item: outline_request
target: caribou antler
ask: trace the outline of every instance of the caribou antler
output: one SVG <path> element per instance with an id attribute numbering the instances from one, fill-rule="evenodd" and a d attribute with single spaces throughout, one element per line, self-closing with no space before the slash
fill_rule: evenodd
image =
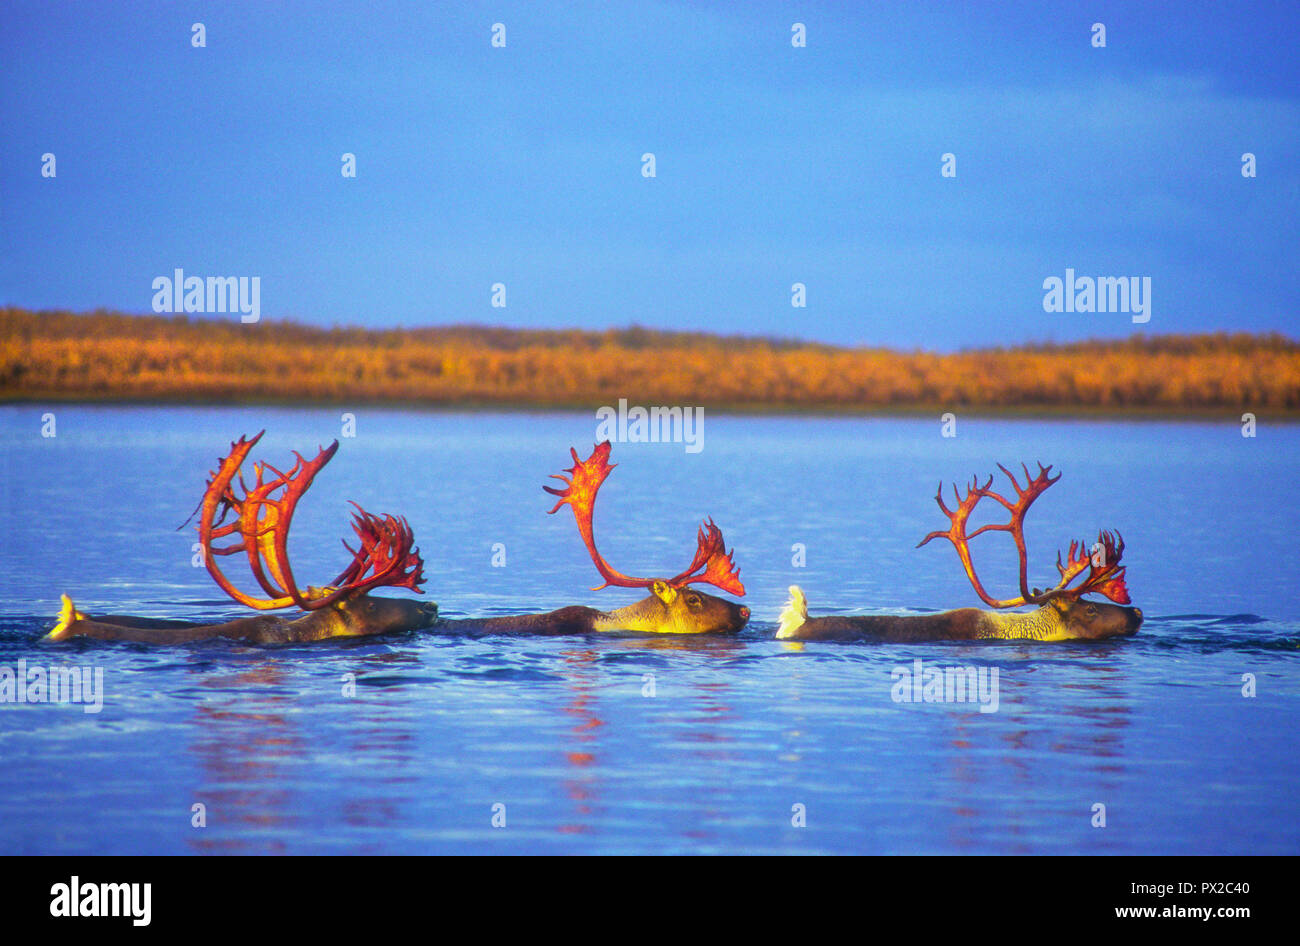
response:
<path id="1" fill-rule="evenodd" d="M 1090 554 L 1082 542 L 1071 541 L 1066 564 L 1062 564 L 1059 551 L 1057 565 L 1061 580 L 1056 587 L 1043 595 L 1060 594 L 1077 597 L 1087 593 L 1098 593 L 1119 604 L 1129 604 L 1130 600 L 1125 581 L 1125 567 L 1119 565 L 1124 549 L 1123 537 L 1117 531 L 1113 534 L 1102 530 Z M 1081 574 L 1086 566 L 1089 574 L 1084 582 L 1072 589 L 1067 589 L 1068 585 Z M 1076 558 L 1076 546 L 1079 553 Z"/>
<path id="2" fill-rule="evenodd" d="M 239 469 L 251 450 L 264 434 L 263 430 L 250 440 L 242 436 L 209 479 L 201 505 L 198 529 L 207 569 L 218 585 L 235 600 L 260 611 L 296 606 L 305 610 L 316 610 L 380 586 L 404 587 L 421 594 L 423 564 L 408 523 L 403 517 L 374 516 L 357 505 L 352 524 L 360 545 L 356 551 L 344 543 L 354 558 L 328 589 L 298 590 L 286 552 L 288 531 L 297 502 L 338 449 L 337 439 L 309 462 L 295 451 L 295 464 L 285 473 L 265 463 L 254 463 L 255 483 L 248 489 Z M 234 586 L 222 573 L 215 559 L 245 551 L 254 577 L 268 598 L 254 598 Z M 237 536 L 239 540 L 224 546 L 215 546 L 213 541 Z M 238 474 L 241 496 L 236 495 L 233 483 Z M 235 521 L 225 522 L 233 512 Z M 265 480 L 268 470 L 274 478 Z"/>
<path id="3" fill-rule="evenodd" d="M 596 446 L 591 456 L 584 462 L 571 447 L 574 466 L 566 470 L 572 477 L 556 474 L 551 475 L 567 484 L 564 490 L 545 485 L 543 489 L 559 498 L 549 513 L 553 514 L 565 503 L 572 509 L 579 532 L 597 569 L 605 583 L 595 590 L 613 585 L 623 587 L 651 587 L 658 579 L 677 589 L 694 582 L 707 583 L 741 597 L 746 594 L 733 560 L 734 552 L 727 552 L 721 530 L 709 518 L 698 531 L 696 555 L 687 569 L 672 579 L 635 578 L 628 576 L 611 567 L 596 548 L 593 531 L 594 502 L 599 489 L 614 467 L 608 461 L 612 444 L 607 440 Z"/>
<path id="4" fill-rule="evenodd" d="M 1027 574 L 1027 555 L 1023 531 L 1024 516 L 1034 500 L 1061 478 L 1050 476 L 1051 467 L 1039 464 L 1040 472 L 1035 478 L 1022 463 L 1027 485 L 1022 489 L 1013 474 L 999 463 L 998 468 L 1009 478 L 1016 493 L 1016 500 L 1012 502 L 991 489 L 993 476 L 982 487 L 974 477 L 963 499 L 953 485 L 957 508 L 951 511 L 943 501 L 941 484 L 935 500 L 951 524 L 949 530 L 931 532 L 916 547 L 922 546 L 935 538 L 946 538 L 954 545 L 968 577 L 978 596 L 991 607 L 999 609 L 1029 604 L 1043 604 L 1055 597 L 1075 599 L 1087 593 L 1099 593 L 1120 604 L 1126 604 L 1130 601 L 1124 579 L 1124 567 L 1119 565 L 1125 545 L 1118 533 L 1101 532 L 1094 555 L 1090 555 L 1081 542 L 1071 542 L 1066 563 L 1062 564 L 1059 552 L 1057 565 L 1061 580 L 1051 589 L 1030 591 Z M 969 540 L 987 531 L 1002 531 L 1011 534 L 1018 553 L 1020 596 L 1008 599 L 995 599 L 987 593 L 975 572 L 969 547 Z M 967 535 L 968 521 L 977 504 L 986 497 L 992 498 L 1011 513 L 1010 522 L 987 524 Z M 1073 588 L 1068 587 L 1083 571 L 1086 566 L 1090 572 L 1083 583 Z"/>

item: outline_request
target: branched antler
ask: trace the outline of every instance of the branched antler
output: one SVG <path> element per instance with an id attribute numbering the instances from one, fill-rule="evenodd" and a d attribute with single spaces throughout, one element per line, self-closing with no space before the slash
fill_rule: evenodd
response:
<path id="1" fill-rule="evenodd" d="M 650 587 L 659 579 L 678 589 L 694 582 L 707 583 L 738 596 L 746 594 L 734 562 L 734 552 L 727 552 L 721 530 L 709 518 L 698 531 L 696 555 L 687 569 L 672 579 L 633 578 L 613 568 L 596 549 L 593 531 L 594 504 L 599 489 L 614 467 L 607 462 L 611 451 L 611 442 L 605 441 L 597 446 L 586 461 L 580 459 L 575 449 L 570 448 L 574 466 L 566 470 L 571 475 L 551 474 L 566 484 L 564 490 L 545 485 L 544 490 L 560 498 L 549 512 L 553 514 L 565 503 L 572 509 L 579 532 L 604 583 L 598 589 L 610 586 L 631 587 Z"/>
<path id="2" fill-rule="evenodd" d="M 1074 597 L 1093 592 L 1098 593 L 1119 604 L 1130 604 L 1125 578 L 1125 567 L 1119 565 L 1124 549 L 1123 537 L 1117 531 L 1113 534 L 1108 531 L 1101 531 L 1091 553 L 1084 547 L 1084 543 L 1072 541 L 1068 551 L 1066 564 L 1062 564 L 1059 551 L 1057 565 L 1061 578 L 1056 590 L 1064 589 L 1088 567 L 1088 575 L 1083 583 L 1068 591 L 1069 596 Z"/>
<path id="3" fill-rule="evenodd" d="M 974 477 L 963 499 L 953 485 L 957 507 L 951 511 L 943 501 L 941 484 L 935 500 L 951 523 L 948 531 L 935 531 L 926 536 L 916 547 L 922 546 L 935 538 L 946 538 L 954 545 L 968 577 L 978 596 L 991 607 L 1000 609 L 1029 604 L 1043 604 L 1055 597 L 1077 598 L 1086 593 L 1099 593 L 1120 604 L 1129 604 L 1123 566 L 1119 565 L 1124 546 L 1118 533 L 1101 532 L 1093 554 L 1089 554 L 1081 542 L 1071 542 L 1066 562 L 1062 564 L 1059 552 L 1057 565 L 1061 581 L 1048 591 L 1030 590 L 1027 573 L 1027 555 L 1023 531 L 1024 516 L 1035 500 L 1061 477 L 1049 475 L 1052 467 L 1040 464 L 1038 476 L 1031 476 L 1027 466 L 1022 464 L 1027 484 L 1022 488 L 1013 474 L 999 463 L 999 468 L 1009 479 L 1016 493 L 1016 500 L 1012 502 L 991 489 L 992 474 L 982 487 Z M 975 572 L 969 546 L 969 540 L 987 531 L 1002 531 L 1011 534 L 1018 553 L 1020 595 L 1014 598 L 995 599 L 987 593 Z M 1010 522 L 986 524 L 967 535 L 968 521 L 977 504 L 986 497 L 993 499 L 1010 512 Z M 1085 567 L 1089 569 L 1088 577 L 1082 584 L 1070 589 L 1070 584 L 1083 573 Z"/>
<path id="4" fill-rule="evenodd" d="M 245 437 L 231 444 L 231 450 L 209 479 L 201 505 L 198 529 L 206 566 L 216 583 L 236 601 L 261 611 L 296 606 L 305 610 L 316 610 L 380 586 L 404 587 L 421 594 L 423 564 L 405 518 L 373 515 L 356 505 L 353 526 L 360 545 L 356 551 L 344 543 L 354 559 L 329 588 L 301 591 L 294 580 L 287 553 L 287 536 L 297 502 L 338 449 L 337 439 L 309 462 L 295 451 L 295 464 L 285 473 L 265 463 L 254 463 L 255 481 L 250 490 L 239 470 L 251 450 L 264 434 L 263 430 L 250 440 Z M 256 598 L 235 587 L 220 570 L 216 558 L 241 552 L 247 555 L 251 571 L 267 598 Z M 213 542 L 238 535 L 238 541 L 218 547 Z M 240 497 L 233 486 L 238 475 Z"/>

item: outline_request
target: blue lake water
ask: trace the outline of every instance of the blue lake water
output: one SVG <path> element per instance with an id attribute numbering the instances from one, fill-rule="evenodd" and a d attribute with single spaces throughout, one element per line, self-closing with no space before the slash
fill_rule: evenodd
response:
<path id="1" fill-rule="evenodd" d="M 354 853 L 528 852 L 707 853 L 1299 853 L 1300 555 L 1295 516 L 1300 427 L 1262 424 L 1255 439 L 1242 438 L 1238 423 L 1130 423 L 959 419 L 956 438 L 941 438 L 938 419 L 706 417 L 701 453 L 676 444 L 614 444 L 615 471 L 600 494 L 596 533 L 605 557 L 627 573 L 675 574 L 690 561 L 698 521 L 711 514 L 735 551 L 755 619 L 735 638 L 479 637 L 433 632 L 274 649 L 218 642 L 177 647 L 39 642 L 66 591 L 83 610 L 215 621 L 242 615 L 192 560 L 193 526 L 179 531 L 232 438 L 269 429 L 253 455 L 278 465 L 341 434 L 340 410 L 0 406 L 0 667 L 76 665 L 103 669 L 104 707 L 0 704 L 0 850 L 4 853 Z M 593 415 L 356 411 L 356 428 L 299 507 L 290 552 L 301 584 L 327 582 L 346 560 L 347 500 L 408 516 L 426 560 L 427 594 L 449 618 L 545 610 L 576 602 L 615 608 L 638 598 L 633 590 L 603 590 L 566 509 L 551 517 L 542 485 L 594 441 Z M 978 605 L 950 545 L 916 541 L 947 524 L 932 501 L 936 485 L 1022 461 L 1052 463 L 1065 477 L 1035 504 L 1027 528 L 1032 583 L 1053 582 L 1057 550 L 1104 527 L 1123 531 L 1130 591 L 1148 619 L 1136 638 L 1098 643 L 787 644 L 772 639 L 789 584 L 804 586 L 813 613 L 881 613 Z M 998 711 L 981 713 L 973 703 L 895 703 L 892 670 L 922 666 L 998 669 Z M 1014 559 L 997 535 L 977 540 L 977 561 L 991 590 L 1012 592 Z M 42 437 L 42 413 L 53 410 L 56 436 Z M 206 827 L 192 826 L 194 805 L 204 805 Z"/>

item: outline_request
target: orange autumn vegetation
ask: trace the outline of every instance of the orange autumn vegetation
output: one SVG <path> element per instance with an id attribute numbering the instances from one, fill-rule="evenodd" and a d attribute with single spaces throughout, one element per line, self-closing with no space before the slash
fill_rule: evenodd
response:
<path id="1" fill-rule="evenodd" d="M 664 332 L 638 328 L 600 332 L 520 330 L 467 326 L 383 330 L 321 329 L 290 323 L 241 324 L 235 315 L 224 321 L 95 312 L 89 314 L 0 308 L 0 399 L 251 401 L 568 406 L 610 404 L 625 396 L 640 404 L 710 405 L 754 409 L 846 409 L 851 410 L 1001 408 L 1016 410 L 1146 412 L 1253 410 L 1300 413 L 1300 343 L 1279 335 L 1136 336 L 1125 340 L 995 348 L 946 354 L 838 347 L 789 341 Z"/>

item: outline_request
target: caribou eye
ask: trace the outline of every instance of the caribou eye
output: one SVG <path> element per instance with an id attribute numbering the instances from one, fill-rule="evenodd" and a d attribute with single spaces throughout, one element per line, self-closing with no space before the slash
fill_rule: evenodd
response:
<path id="1" fill-rule="evenodd" d="M 1093 605 L 1089 605 L 1086 609 L 1086 614 L 1089 616 L 1095 616 L 1097 613 L 1097 608 Z"/>

